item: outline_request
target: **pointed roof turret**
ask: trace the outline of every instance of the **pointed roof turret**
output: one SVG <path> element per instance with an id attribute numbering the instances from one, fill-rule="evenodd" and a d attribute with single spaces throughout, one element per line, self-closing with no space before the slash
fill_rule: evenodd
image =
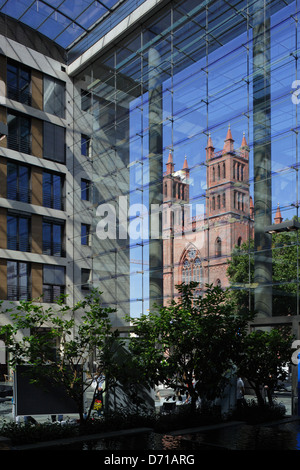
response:
<path id="1" fill-rule="evenodd" d="M 206 149 L 210 148 L 214 149 L 213 142 L 212 143 L 211 133 L 209 133 L 209 136 L 207 144 Z"/>
<path id="2" fill-rule="evenodd" d="M 211 134 L 209 132 L 209 136 L 206 148 L 206 155 L 207 159 L 209 159 L 213 156 L 215 148 L 214 149 L 213 143 L 211 138 Z"/>
<path id="3" fill-rule="evenodd" d="M 173 156 L 171 150 L 169 153 L 167 164 L 166 163 L 167 169 L 167 174 L 172 174 L 174 170 Z"/>
<path id="4" fill-rule="evenodd" d="M 228 152 L 233 151 L 234 147 L 233 142 L 234 144 L 234 139 L 233 139 L 231 131 L 230 124 L 228 125 L 228 129 L 225 141 L 224 142 L 224 146 L 223 150 L 226 152 Z"/>
<path id="5" fill-rule="evenodd" d="M 245 135 L 245 132 L 243 132 L 243 137 L 241 147 L 247 147 L 248 146 Z"/>
<path id="6" fill-rule="evenodd" d="M 276 214 L 274 218 L 275 224 L 278 224 L 282 222 L 283 220 L 280 209 L 279 202 L 278 204 Z"/>
<path id="7" fill-rule="evenodd" d="M 185 156 L 184 164 L 183 165 L 183 169 L 185 170 L 189 170 L 188 164 L 187 161 L 187 157 Z"/>

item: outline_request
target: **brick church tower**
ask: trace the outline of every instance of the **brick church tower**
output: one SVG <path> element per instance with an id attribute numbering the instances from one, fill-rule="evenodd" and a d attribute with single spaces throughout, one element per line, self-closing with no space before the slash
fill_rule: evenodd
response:
<path id="1" fill-rule="evenodd" d="M 176 284 L 183 282 L 187 283 L 193 280 L 199 283 L 199 291 L 203 290 L 205 284 L 218 284 L 226 288 L 229 284 L 226 272 L 228 266 L 227 262 L 235 246 L 253 237 L 254 217 L 253 201 L 249 193 L 249 148 L 244 134 L 240 147 L 235 149 L 231 130 L 229 126 L 222 150 L 216 152 L 210 135 L 206 147 L 207 188 L 205 198 L 205 210 L 203 216 L 191 217 L 191 207 L 189 203 L 189 182 L 190 172 L 186 157 L 182 169 L 175 172 L 173 158 L 170 152 L 163 181 L 164 195 L 163 233 L 164 241 L 164 268 L 163 272 L 164 286 L 164 300 L 166 304 L 177 295 Z"/>

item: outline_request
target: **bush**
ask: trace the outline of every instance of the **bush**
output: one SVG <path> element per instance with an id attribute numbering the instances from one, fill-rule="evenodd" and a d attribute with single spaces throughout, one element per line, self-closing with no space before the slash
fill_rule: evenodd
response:
<path id="1" fill-rule="evenodd" d="M 5 423 L 0 430 L 0 435 L 9 438 L 11 441 L 12 445 L 22 445 L 65 438 L 77 436 L 78 434 L 78 427 L 71 424 L 62 425 L 58 423 L 40 423 L 36 424 L 26 423 L 16 423 L 12 422 L 10 423 Z"/>
<path id="2" fill-rule="evenodd" d="M 255 400 L 250 400 L 252 401 L 247 401 L 245 406 L 239 410 L 235 410 L 231 415 L 231 419 L 235 419 L 237 420 L 244 421 L 248 424 L 261 424 L 261 423 L 274 421 L 282 419 L 285 415 L 286 411 L 284 406 L 277 404 L 270 405 L 270 404 L 259 405 Z"/>

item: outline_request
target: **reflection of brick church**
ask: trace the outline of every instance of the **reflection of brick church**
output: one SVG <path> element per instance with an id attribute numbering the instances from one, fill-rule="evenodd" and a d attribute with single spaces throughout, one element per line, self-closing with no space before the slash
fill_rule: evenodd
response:
<path id="1" fill-rule="evenodd" d="M 230 257 L 234 247 L 253 237 L 254 215 L 253 201 L 249 193 L 249 149 L 244 135 L 240 147 L 234 150 L 234 141 L 229 126 L 223 149 L 216 152 L 210 136 L 206 148 L 206 174 L 207 182 L 203 215 L 191 216 L 192 212 L 187 209 L 187 203 L 192 208 L 189 192 L 190 172 L 186 158 L 182 170 L 174 171 L 174 164 L 171 152 L 167 163 L 163 181 L 164 201 L 164 207 L 176 207 L 180 210 L 166 210 L 163 216 L 164 242 L 164 298 L 166 302 L 177 295 L 176 284 L 193 280 L 199 282 L 200 290 L 206 283 L 213 284 L 219 284 L 224 287 L 229 285 L 227 274 L 227 262 Z"/>

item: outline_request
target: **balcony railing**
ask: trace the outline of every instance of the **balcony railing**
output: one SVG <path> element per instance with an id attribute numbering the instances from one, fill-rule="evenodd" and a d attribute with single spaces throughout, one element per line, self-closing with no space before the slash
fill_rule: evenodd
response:
<path id="1" fill-rule="evenodd" d="M 19 236 L 15 235 L 8 235 L 7 238 L 7 249 L 11 250 L 15 250 L 25 252 L 31 252 L 31 245 L 29 237 L 25 237 L 23 238 Z"/>
<path id="2" fill-rule="evenodd" d="M 65 256 L 65 251 L 63 248 L 63 247 L 62 243 L 53 241 L 49 242 L 50 241 L 43 241 L 43 254 L 53 256 L 57 256 L 61 257 Z"/>
<path id="3" fill-rule="evenodd" d="M 7 187 L 7 199 L 28 203 L 31 203 L 31 191 L 28 189 L 20 187 L 18 188 L 16 184 L 8 184 Z"/>
<path id="4" fill-rule="evenodd" d="M 7 96 L 8 98 L 30 106 L 31 106 L 32 102 L 32 97 L 31 93 L 26 90 L 24 90 L 8 85 L 7 90 Z"/>
<path id="5" fill-rule="evenodd" d="M 30 300 L 31 296 L 31 294 L 30 290 L 28 286 L 16 286 L 8 285 L 7 288 L 7 299 L 10 300 Z"/>
<path id="6" fill-rule="evenodd" d="M 9 149 L 28 154 L 31 154 L 31 146 L 30 137 L 29 135 L 21 138 L 21 137 L 14 135 L 8 134 L 7 139 L 7 144 Z"/>
<path id="7" fill-rule="evenodd" d="M 43 302 L 49 303 L 53 303 L 57 301 L 61 295 L 63 295 L 65 291 L 65 286 L 50 285 L 44 284 L 43 287 Z"/>
<path id="8" fill-rule="evenodd" d="M 59 210 L 64 210 L 64 201 L 63 197 L 57 196 L 53 196 L 49 194 L 45 194 L 44 192 L 43 197 L 43 206 L 46 207 Z"/>

